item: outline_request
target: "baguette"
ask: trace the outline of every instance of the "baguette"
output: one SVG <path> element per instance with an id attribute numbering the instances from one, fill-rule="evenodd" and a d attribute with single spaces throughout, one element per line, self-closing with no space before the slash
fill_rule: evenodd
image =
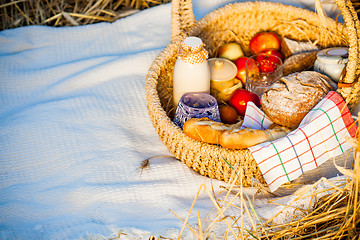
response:
<path id="1" fill-rule="evenodd" d="M 186 135 L 196 140 L 212 144 L 218 144 L 220 136 L 224 131 L 233 129 L 234 128 L 242 124 L 242 121 L 240 121 L 236 124 L 231 125 L 225 124 L 221 122 L 217 122 L 209 119 L 210 118 L 203 117 L 205 118 L 192 118 L 186 121 L 183 126 L 183 130 Z"/>
<path id="2" fill-rule="evenodd" d="M 225 148 L 236 149 L 242 149 L 250 147 L 258 144 L 263 142 L 272 141 L 279 138 L 284 137 L 290 130 L 290 129 L 273 124 L 269 129 L 265 130 L 257 130 L 248 128 L 240 129 L 242 121 L 238 122 L 237 124 L 229 125 L 220 122 L 216 122 L 207 118 L 192 118 L 185 122 L 183 129 L 184 133 L 191 138 L 200 141 L 207 143 L 214 144 L 218 144 Z"/>
<path id="3" fill-rule="evenodd" d="M 231 131 L 229 130 L 222 133 L 219 140 L 220 145 L 225 148 L 234 149 L 244 149 L 265 142 L 272 141 L 285 136 L 290 132 L 289 128 L 278 126 L 280 125 L 273 124 L 269 129 L 265 130 L 259 130 L 247 128 L 243 129 L 235 129 Z"/>

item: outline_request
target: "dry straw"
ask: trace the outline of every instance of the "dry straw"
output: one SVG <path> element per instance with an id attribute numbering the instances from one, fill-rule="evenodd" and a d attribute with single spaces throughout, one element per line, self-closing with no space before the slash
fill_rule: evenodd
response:
<path id="1" fill-rule="evenodd" d="M 0 0 L 0 30 L 14 28 L 22 26 L 35 25 L 64 26 L 69 26 L 84 25 L 99 22 L 112 22 L 120 18 L 130 15 L 139 11 L 150 7 L 168 2 L 171 0 L 9 0 Z"/>
<path id="2" fill-rule="evenodd" d="M 330 180 L 323 178 L 311 185 L 303 187 L 293 194 L 295 197 L 292 202 L 285 206 L 270 219 L 261 218 L 257 213 L 254 207 L 254 200 L 249 198 L 243 188 L 244 185 L 236 186 L 237 178 L 242 179 L 242 170 L 233 168 L 233 174 L 231 179 L 228 183 L 226 194 L 214 194 L 214 191 L 210 191 L 205 185 L 201 185 L 185 220 L 175 213 L 173 214 L 183 222 L 183 226 L 178 237 L 180 240 L 185 227 L 189 229 L 197 239 L 310 239 L 359 239 L 360 233 L 360 185 L 360 130 L 358 130 L 358 139 L 352 139 L 353 145 L 354 161 L 352 167 L 347 169 L 340 166 L 335 166 L 345 177 L 341 180 Z M 215 215 L 200 216 L 198 210 L 196 214 L 197 224 L 193 226 L 188 221 L 194 210 L 194 206 L 202 191 L 206 193 L 210 200 L 214 205 Z M 280 223 L 276 219 L 279 215 L 287 213 L 287 221 Z M 274 198 L 267 203 L 274 204 L 274 210 L 279 204 L 277 200 L 281 198 Z M 232 215 L 230 208 L 237 208 L 240 212 L 236 215 Z M 295 203 L 303 201 L 307 204 L 297 206 Z M 244 218 L 248 219 L 247 228 L 244 224 Z M 222 226 L 220 233 L 216 225 Z M 286 187 L 293 187 L 289 185 Z"/>
<path id="3" fill-rule="evenodd" d="M 70 26 L 90 24 L 98 22 L 112 22 L 118 19 L 132 14 L 144 9 L 161 4 L 171 2 L 171 0 L 9 0 L 0 0 L 0 30 L 15 28 L 20 26 L 37 25 L 62 26 Z M 360 0 L 351 0 L 357 12 L 360 12 Z"/>

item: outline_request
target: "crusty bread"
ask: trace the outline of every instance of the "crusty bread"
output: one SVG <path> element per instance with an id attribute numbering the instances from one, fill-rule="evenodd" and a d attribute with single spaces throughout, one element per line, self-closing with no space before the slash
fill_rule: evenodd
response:
<path id="1" fill-rule="evenodd" d="M 258 130 L 246 128 L 241 130 L 242 120 L 236 124 L 228 125 L 220 122 L 216 122 L 207 118 L 193 118 L 186 121 L 183 127 L 183 130 L 186 135 L 196 140 L 212 144 L 218 144 L 225 148 L 238 149 L 242 149 L 250 147 L 258 144 L 263 142 L 272 141 L 278 138 L 283 137 L 291 130 L 289 129 L 275 124 L 266 130 Z"/>
<path id="2" fill-rule="evenodd" d="M 229 129 L 229 127 L 223 123 L 219 122 L 216 122 L 205 117 L 203 118 L 192 118 L 186 121 L 183 126 L 183 130 L 186 135 L 194 139 L 207 143 L 214 144 L 218 144 L 219 139 L 221 134 L 225 131 Z"/>
<path id="3" fill-rule="evenodd" d="M 259 130 L 247 128 L 243 129 L 237 129 L 224 131 L 220 136 L 219 141 L 220 145 L 225 148 L 236 149 L 244 149 L 265 142 L 272 141 L 279 138 L 286 136 L 290 129 L 288 128 L 279 126 L 274 124 L 275 126 L 270 128 L 266 130 Z"/>
<path id="4" fill-rule="evenodd" d="M 313 67 L 316 60 L 318 51 L 316 50 L 312 50 L 314 51 L 310 51 L 294 54 L 290 56 L 284 60 L 283 69 L 283 75 L 286 76 L 293 73 L 308 70 Z"/>
<path id="5" fill-rule="evenodd" d="M 336 84 L 331 79 L 325 75 L 314 71 L 302 71 L 282 77 L 279 81 L 275 83 L 262 95 L 261 99 L 263 111 L 274 123 L 291 128 L 296 128 L 305 116 L 328 92 L 337 88 Z"/>

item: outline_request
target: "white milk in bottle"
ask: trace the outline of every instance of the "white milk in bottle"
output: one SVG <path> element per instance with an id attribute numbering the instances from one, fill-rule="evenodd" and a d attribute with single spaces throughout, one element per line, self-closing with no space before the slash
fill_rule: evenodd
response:
<path id="1" fill-rule="evenodd" d="M 197 37 L 186 37 L 182 42 L 179 51 L 179 55 L 175 64 L 173 75 L 173 100 L 175 109 L 183 94 L 190 92 L 201 92 L 210 93 L 210 69 L 207 60 L 208 54 L 201 39 Z"/>

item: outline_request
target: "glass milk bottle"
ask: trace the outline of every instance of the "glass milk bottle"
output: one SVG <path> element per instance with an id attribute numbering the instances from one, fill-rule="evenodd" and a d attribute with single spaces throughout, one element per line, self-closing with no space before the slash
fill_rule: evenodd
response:
<path id="1" fill-rule="evenodd" d="M 208 54 L 201 39 L 197 37 L 186 37 L 182 42 L 179 51 L 179 55 L 175 64 L 173 75 L 173 101 L 175 109 L 183 94 L 189 92 L 201 92 L 210 93 L 210 69 L 207 60 Z"/>

